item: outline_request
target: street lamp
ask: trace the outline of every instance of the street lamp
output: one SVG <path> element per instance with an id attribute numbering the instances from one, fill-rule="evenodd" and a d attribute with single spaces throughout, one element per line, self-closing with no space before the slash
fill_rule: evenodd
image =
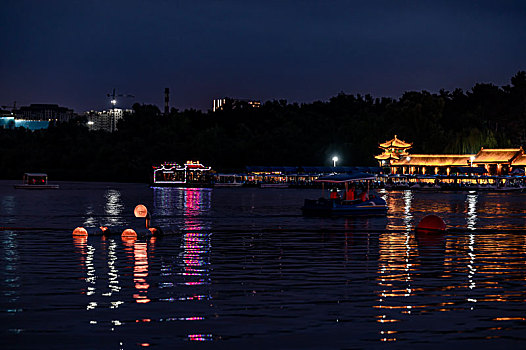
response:
<path id="1" fill-rule="evenodd" d="M 332 159 L 333 163 L 333 167 L 336 167 L 336 162 L 339 160 L 337 156 L 334 156 Z"/>

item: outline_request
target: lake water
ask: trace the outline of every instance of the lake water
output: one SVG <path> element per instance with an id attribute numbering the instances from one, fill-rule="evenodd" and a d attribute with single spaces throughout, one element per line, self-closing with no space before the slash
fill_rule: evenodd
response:
<path id="1" fill-rule="evenodd" d="M 89 183 L 61 182 L 59 190 L 30 191 L 13 189 L 13 181 L 0 181 L 0 340 L 2 349 L 46 349 L 231 348 L 328 349 L 389 348 L 500 347 L 524 348 L 526 341 L 526 193 L 433 193 L 402 191 L 381 192 L 390 207 L 387 218 L 303 218 L 300 209 L 304 198 L 319 198 L 321 190 L 237 188 L 207 189 L 152 189 L 143 184 Z M 120 236 L 79 238 L 71 235 L 76 226 L 140 227 L 144 223 L 133 217 L 133 208 L 141 202 L 153 213 L 153 224 L 167 229 L 169 236 L 124 241 Z M 449 229 L 445 235 L 417 236 L 412 229 L 423 216 L 433 213 L 443 217 Z"/>

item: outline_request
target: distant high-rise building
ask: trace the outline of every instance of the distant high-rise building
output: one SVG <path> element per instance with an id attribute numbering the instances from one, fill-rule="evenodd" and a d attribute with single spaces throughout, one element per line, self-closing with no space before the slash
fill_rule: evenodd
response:
<path id="1" fill-rule="evenodd" d="M 109 132 L 113 132 L 117 130 L 117 124 L 119 120 L 123 118 L 124 113 L 133 113 L 133 110 L 125 110 L 117 108 L 103 111 L 89 111 L 85 113 L 87 120 L 87 125 L 90 130 L 101 130 Z"/>
<path id="2" fill-rule="evenodd" d="M 213 99 L 213 112 L 227 108 L 235 109 L 239 108 L 248 107 L 257 108 L 261 106 L 261 102 L 257 100 L 245 99 L 235 99 L 226 97 L 219 99 Z"/>

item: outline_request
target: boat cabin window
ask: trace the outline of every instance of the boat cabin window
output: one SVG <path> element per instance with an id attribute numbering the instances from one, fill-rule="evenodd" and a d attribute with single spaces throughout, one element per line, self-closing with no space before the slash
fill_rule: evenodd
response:
<path id="1" fill-rule="evenodd" d="M 47 175 L 43 174 L 24 174 L 23 181 L 24 184 L 35 185 L 47 184 Z"/>

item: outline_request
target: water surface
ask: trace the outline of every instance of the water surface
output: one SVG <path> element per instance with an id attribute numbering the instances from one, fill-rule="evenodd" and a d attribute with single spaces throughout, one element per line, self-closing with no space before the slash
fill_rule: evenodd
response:
<path id="1" fill-rule="evenodd" d="M 253 348 L 318 349 L 383 348 L 386 342 L 394 348 L 418 348 L 523 346 L 526 337 L 525 290 L 526 284 L 526 193 L 432 193 L 403 191 L 381 192 L 390 207 L 387 218 L 303 218 L 299 209 L 304 198 L 318 198 L 321 190 L 236 188 L 206 189 L 152 189 L 143 184 L 89 183 L 63 182 L 59 190 L 43 191 L 14 190 L 10 181 L 0 181 L 0 332 L 3 349 L 65 348 L 88 349 L 181 348 Z M 133 208 L 141 202 L 153 213 L 153 222 L 173 233 L 164 237 L 127 240 L 116 237 L 73 238 L 71 232 L 77 226 L 139 227 L 144 223 L 133 217 Z M 412 229 L 423 216 L 432 213 L 442 216 L 450 229 L 445 235 L 417 236 Z"/>

